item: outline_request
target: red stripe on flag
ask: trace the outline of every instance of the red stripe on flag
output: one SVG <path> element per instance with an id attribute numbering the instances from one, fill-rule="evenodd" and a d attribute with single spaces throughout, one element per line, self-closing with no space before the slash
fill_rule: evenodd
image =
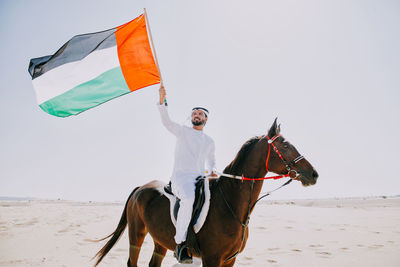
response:
<path id="1" fill-rule="evenodd" d="M 121 69 L 127 84 L 130 90 L 134 91 L 144 87 L 159 83 L 160 83 L 160 76 L 155 63 L 148 39 L 145 19 L 144 15 L 140 15 L 140 16 L 125 24 L 118 27 L 115 33 L 116 38 L 118 55 Z"/>

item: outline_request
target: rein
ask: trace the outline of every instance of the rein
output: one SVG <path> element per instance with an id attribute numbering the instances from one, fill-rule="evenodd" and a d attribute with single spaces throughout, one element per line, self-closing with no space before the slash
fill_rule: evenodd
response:
<path id="1" fill-rule="evenodd" d="M 289 177 L 291 176 L 288 174 L 276 176 L 263 177 L 259 178 L 248 178 L 243 176 L 238 176 L 224 173 L 216 172 L 219 176 L 221 176 L 235 179 L 244 180 L 260 180 L 275 179 L 273 180 Z"/>
<path id="2" fill-rule="evenodd" d="M 259 200 L 269 195 L 273 192 L 291 183 L 294 179 L 298 178 L 299 175 L 296 170 L 292 170 L 291 167 L 302 159 L 305 159 L 301 155 L 297 157 L 292 161 L 288 163 L 283 157 L 279 151 L 273 143 L 280 135 L 277 135 L 272 138 L 270 138 L 266 135 L 263 137 L 266 138 L 268 142 L 268 152 L 266 162 L 266 169 L 268 174 L 268 166 L 271 147 L 272 146 L 274 150 L 278 155 L 279 157 L 284 163 L 288 173 L 284 175 L 274 176 L 255 178 L 248 178 L 243 175 L 239 176 L 223 173 L 216 173 L 220 176 L 231 178 L 243 180 L 248 180 L 252 181 L 251 185 L 251 189 L 249 202 L 248 209 L 245 222 L 242 222 L 234 212 L 226 199 L 222 190 L 221 186 L 218 186 L 220 192 L 222 196 L 225 203 L 229 209 L 233 216 L 241 225 L 243 229 L 242 234 L 242 238 L 240 247 L 237 252 L 224 261 L 225 263 L 230 261 L 236 257 L 240 252 L 243 246 L 245 237 L 245 231 L 248 226 L 250 218 L 250 214 Z M 277 188 L 273 190 L 268 192 L 256 200 L 252 206 L 252 197 L 254 186 L 254 181 L 258 180 L 275 179 L 279 179 L 289 177 L 290 179 L 286 182 Z"/>

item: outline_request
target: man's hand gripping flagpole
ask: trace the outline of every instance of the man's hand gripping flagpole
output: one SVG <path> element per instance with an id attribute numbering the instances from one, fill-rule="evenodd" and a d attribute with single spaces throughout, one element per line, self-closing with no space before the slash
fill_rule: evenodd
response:
<path id="1" fill-rule="evenodd" d="M 160 100 L 159 104 L 162 105 L 163 103 L 167 104 L 166 97 L 166 93 L 165 88 L 162 82 L 160 85 L 159 91 L 160 99 Z"/>

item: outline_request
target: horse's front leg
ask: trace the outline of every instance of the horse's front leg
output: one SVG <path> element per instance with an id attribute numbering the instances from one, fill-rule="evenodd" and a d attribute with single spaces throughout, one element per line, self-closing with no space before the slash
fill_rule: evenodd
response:
<path id="1" fill-rule="evenodd" d="M 202 257 L 202 266 L 205 267 L 222 267 L 223 265 L 223 261 L 220 256 L 210 256 L 206 257 Z"/>
<path id="2" fill-rule="evenodd" d="M 236 258 L 233 258 L 233 259 L 226 263 L 223 263 L 222 267 L 230 267 L 234 266 L 234 265 Z"/>

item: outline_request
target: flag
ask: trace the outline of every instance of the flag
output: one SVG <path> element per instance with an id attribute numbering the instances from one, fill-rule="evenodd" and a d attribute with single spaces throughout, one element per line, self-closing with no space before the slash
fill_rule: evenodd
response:
<path id="1" fill-rule="evenodd" d="M 112 99 L 150 85 L 160 83 L 160 76 L 152 54 L 147 33 L 145 17 L 143 14 L 129 22 L 112 29 L 99 32 L 75 36 L 62 46 L 54 55 L 31 59 L 28 70 L 31 76 L 36 95 L 37 101 L 41 109 L 50 114 L 60 117 L 65 117 L 78 114 Z"/>

